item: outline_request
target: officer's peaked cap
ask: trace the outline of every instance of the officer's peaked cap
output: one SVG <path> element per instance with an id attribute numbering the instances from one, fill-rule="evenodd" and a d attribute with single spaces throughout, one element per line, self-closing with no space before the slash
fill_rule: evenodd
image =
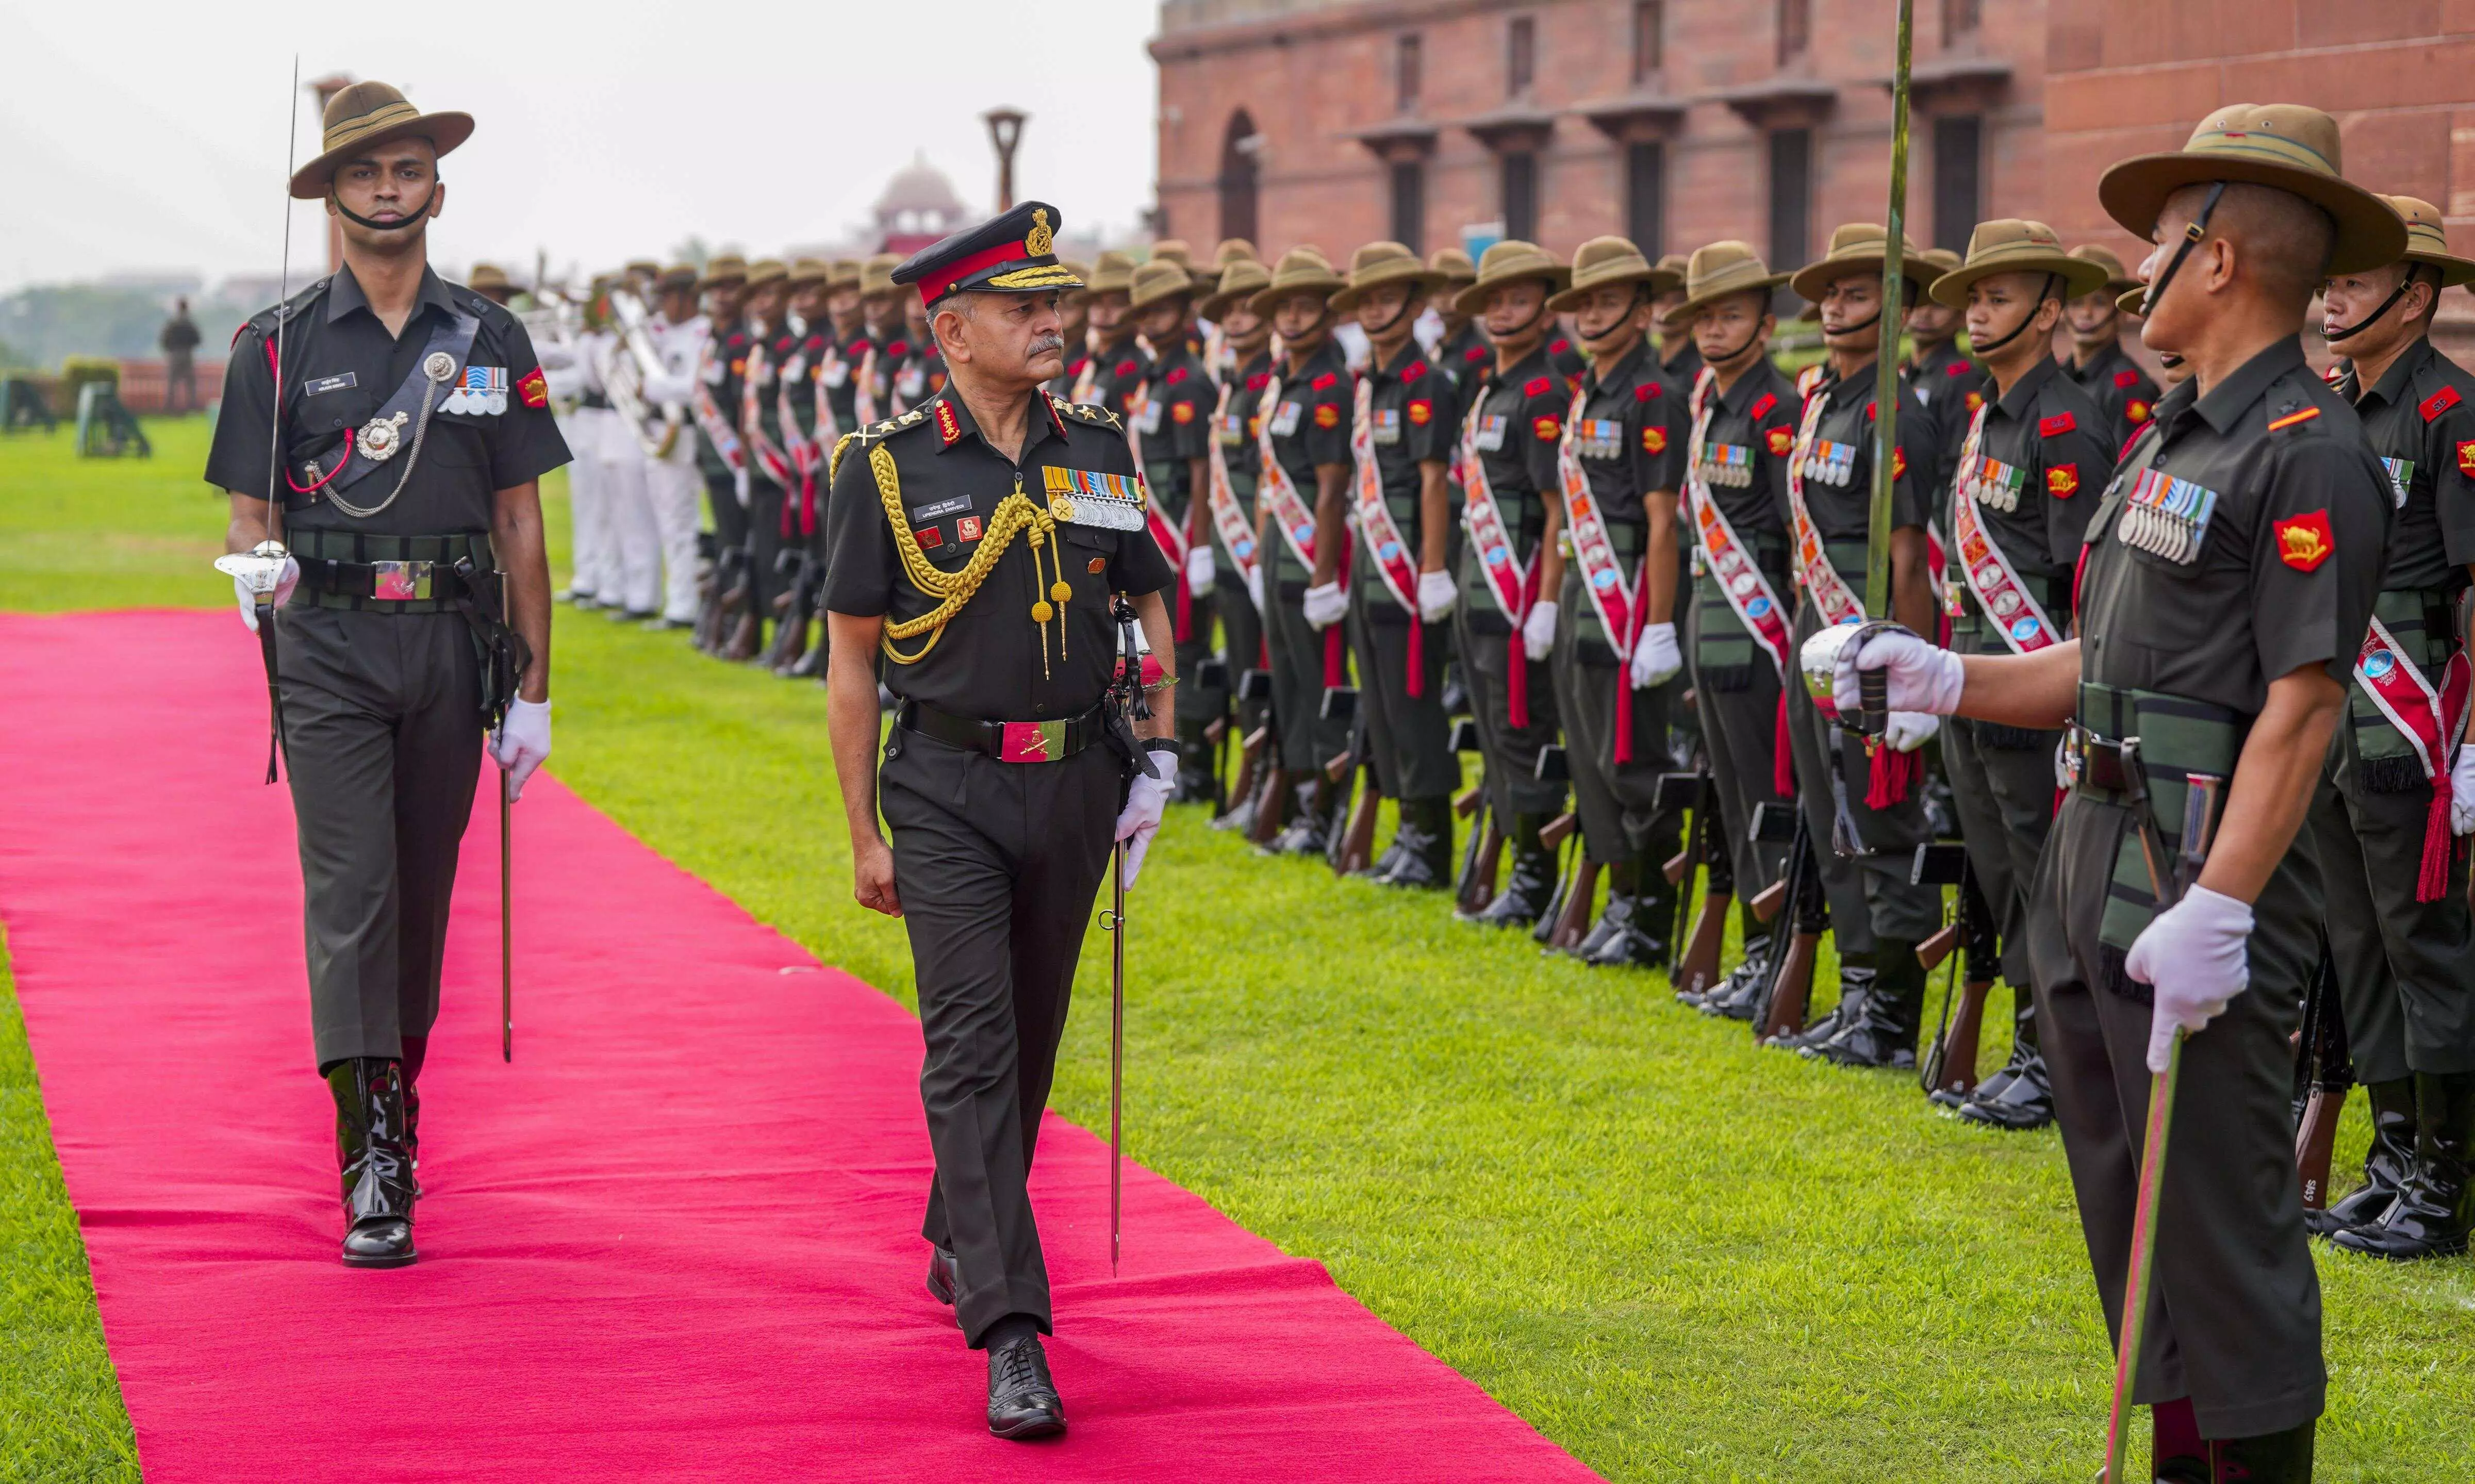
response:
<path id="1" fill-rule="evenodd" d="M 917 285 L 923 305 L 932 306 L 956 292 L 1033 293 L 1082 287 L 1084 281 L 1056 258 L 1053 242 L 1063 215 L 1054 207 L 1042 202 L 1026 202 L 985 223 L 953 234 L 911 255 L 892 271 L 894 283 Z"/>

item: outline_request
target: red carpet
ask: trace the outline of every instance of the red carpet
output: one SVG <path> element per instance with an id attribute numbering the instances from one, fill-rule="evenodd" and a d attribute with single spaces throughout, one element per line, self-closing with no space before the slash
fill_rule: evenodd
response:
<path id="1" fill-rule="evenodd" d="M 0 618 L 0 691 L 13 699 L 0 741 L 0 909 L 56 1139 L 90 1253 L 110 1346 L 150 1480 L 1107 1479 L 1589 1479 L 1590 1472 L 1336 1289 L 1316 1262 L 1287 1257 L 1171 1183 L 1129 1167 L 1126 1277 L 1107 1273 L 1105 1145 L 1052 1118 L 1034 1182 L 1061 1321 L 1051 1351 L 1074 1430 L 1058 1446 L 997 1444 L 979 1424 L 984 1372 L 919 1284 L 925 1253 L 915 1234 L 929 1164 L 917 1087 L 918 1025 L 893 1001 L 809 958 L 544 777 L 519 808 L 518 1059 L 498 1060 L 495 805 L 477 808 L 452 934 L 445 1010 L 426 1077 L 421 1264 L 387 1274 L 340 1267 L 330 1107 L 310 1056 L 289 794 L 263 786 L 264 695 L 256 647 L 225 612 Z"/>

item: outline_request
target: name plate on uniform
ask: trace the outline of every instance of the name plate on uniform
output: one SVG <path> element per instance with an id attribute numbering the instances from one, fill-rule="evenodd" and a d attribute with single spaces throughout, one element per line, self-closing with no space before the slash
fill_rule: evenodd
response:
<path id="1" fill-rule="evenodd" d="M 1042 471 L 1049 514 L 1059 522 L 1119 531 L 1139 531 L 1146 528 L 1145 499 L 1141 484 L 1132 476 L 1047 466 Z"/>

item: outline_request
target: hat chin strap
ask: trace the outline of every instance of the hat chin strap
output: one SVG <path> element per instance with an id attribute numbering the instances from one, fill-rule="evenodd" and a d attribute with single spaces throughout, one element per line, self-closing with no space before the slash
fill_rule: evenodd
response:
<path id="1" fill-rule="evenodd" d="M 2152 281 L 2139 312 L 2144 319 L 2149 317 L 2162 300 L 2166 290 L 2193 249 L 2205 237 L 2208 225 L 2229 183 L 2221 181 L 2214 182 L 2201 209 L 2186 228 L 2184 239 L 2163 272 Z"/>
<path id="2" fill-rule="evenodd" d="M 1626 328 L 1633 313 L 1641 307 L 1644 298 L 1640 284 L 1635 282 L 1633 300 L 1625 312 L 1612 321 L 1606 328 L 1595 334 L 1581 329 L 1577 319 L 1575 330 L 1585 344 L 1594 348 L 1616 335 Z"/>
<path id="3" fill-rule="evenodd" d="M 339 196 L 334 192 L 331 183 L 330 200 L 338 213 L 350 221 L 367 230 L 378 231 L 395 231 L 404 230 L 425 221 L 435 201 L 436 191 L 443 181 L 433 180 L 431 190 L 419 207 L 397 221 L 383 222 L 364 217 L 342 206 Z"/>
<path id="4" fill-rule="evenodd" d="M 2332 344 L 2353 337 L 2376 323 L 2397 304 L 2414 282 L 2414 268 L 2411 264 L 2399 285 L 2380 305 L 2354 325 L 2336 331 L 2323 330 L 2323 340 Z"/>
<path id="5" fill-rule="evenodd" d="M 1972 340 L 1972 349 L 1979 358 L 1988 353 L 1998 350 L 2018 339 L 2034 324 L 2040 310 L 2051 292 L 2055 276 L 2049 272 L 2046 278 L 2039 294 L 2027 312 L 2014 328 L 1996 339 L 1981 343 Z"/>
<path id="6" fill-rule="evenodd" d="M 1423 307 L 1416 300 L 1405 298 L 1402 307 L 1381 327 L 1360 327 L 1371 339 L 1387 334 L 1395 328 L 1418 307 Z"/>

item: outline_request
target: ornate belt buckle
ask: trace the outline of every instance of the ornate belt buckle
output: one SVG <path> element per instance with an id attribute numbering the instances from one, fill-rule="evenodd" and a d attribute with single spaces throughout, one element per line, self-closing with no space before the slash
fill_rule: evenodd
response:
<path id="1" fill-rule="evenodd" d="M 435 563 L 428 560 L 383 561 L 374 563 L 373 597 L 384 600 L 425 600 L 432 597 Z"/>
<path id="2" fill-rule="evenodd" d="M 359 429 L 356 440 L 357 451 L 373 462 L 382 463 L 391 458 L 401 448 L 403 426 L 408 420 L 406 413 L 400 412 L 387 419 L 373 419 Z"/>
<path id="3" fill-rule="evenodd" d="M 1004 722 L 998 761 L 1010 763 L 1049 763 L 1063 761 L 1066 755 L 1066 722 L 1061 720 L 1040 722 Z"/>

